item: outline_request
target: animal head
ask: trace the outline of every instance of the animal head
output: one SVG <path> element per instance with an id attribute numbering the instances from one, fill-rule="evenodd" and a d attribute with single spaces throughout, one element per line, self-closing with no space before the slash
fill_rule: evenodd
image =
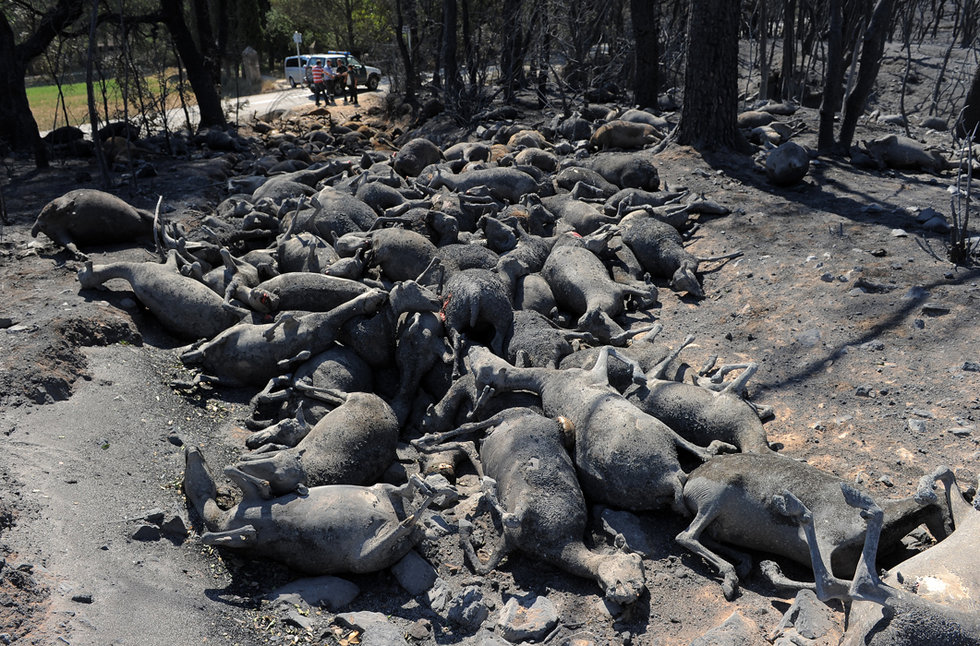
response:
<path id="1" fill-rule="evenodd" d="M 644 590 L 645 577 L 641 557 L 637 554 L 621 552 L 606 556 L 600 563 L 598 569 L 599 583 L 603 590 L 605 597 L 609 600 L 622 605 L 627 605 L 637 600 Z"/>
<path id="2" fill-rule="evenodd" d="M 676 291 L 685 291 L 697 298 L 704 298 L 704 292 L 696 276 L 692 270 L 685 265 L 678 268 L 672 277 L 670 283 L 670 287 Z"/>

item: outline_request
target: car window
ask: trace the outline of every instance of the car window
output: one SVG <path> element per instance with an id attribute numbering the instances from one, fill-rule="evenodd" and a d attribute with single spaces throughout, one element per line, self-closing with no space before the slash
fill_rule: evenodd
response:
<path id="1" fill-rule="evenodd" d="M 351 56 L 348 59 L 348 65 L 353 66 L 361 66 L 361 63 L 355 57 Z"/>

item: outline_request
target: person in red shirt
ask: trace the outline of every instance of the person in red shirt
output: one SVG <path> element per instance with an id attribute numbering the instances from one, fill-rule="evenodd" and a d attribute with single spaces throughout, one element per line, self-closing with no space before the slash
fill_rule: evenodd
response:
<path id="1" fill-rule="evenodd" d="M 321 95 L 325 88 L 325 81 L 324 70 L 319 59 L 315 59 L 311 72 L 312 76 L 312 88 L 316 105 L 319 106 Z"/>

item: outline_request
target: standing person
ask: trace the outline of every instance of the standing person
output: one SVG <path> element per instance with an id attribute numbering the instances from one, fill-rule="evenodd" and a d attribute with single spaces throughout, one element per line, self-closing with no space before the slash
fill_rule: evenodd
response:
<path id="1" fill-rule="evenodd" d="M 348 69 L 345 59 L 338 59 L 337 76 L 335 87 L 342 91 L 344 96 L 344 105 L 348 103 L 347 83 Z"/>
<path id="2" fill-rule="evenodd" d="M 348 78 L 348 91 L 345 95 L 345 99 L 349 95 L 354 106 L 358 106 L 357 81 L 357 76 L 356 69 L 352 66 L 348 66 L 347 70 Z"/>
<path id="3" fill-rule="evenodd" d="M 319 59 L 315 59 L 311 71 L 311 87 L 314 95 L 316 106 L 320 106 L 320 99 L 324 89 L 324 70 Z"/>
<path id="4" fill-rule="evenodd" d="M 334 96 L 336 93 L 335 83 L 336 77 L 336 72 L 331 65 L 330 60 L 326 58 L 324 72 L 324 85 L 327 98 L 326 101 L 328 105 L 335 105 Z"/>

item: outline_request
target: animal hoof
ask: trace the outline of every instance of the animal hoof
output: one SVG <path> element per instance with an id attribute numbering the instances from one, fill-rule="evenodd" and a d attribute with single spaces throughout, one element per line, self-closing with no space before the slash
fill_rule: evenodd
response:
<path id="1" fill-rule="evenodd" d="M 870 495 L 851 486 L 845 483 L 841 483 L 841 490 L 846 503 L 850 506 L 869 512 L 874 513 L 880 510 Z"/>
<path id="2" fill-rule="evenodd" d="M 726 600 L 733 601 L 739 594 L 739 589 L 738 582 L 736 581 L 726 579 L 722 585 L 723 592 Z"/>

